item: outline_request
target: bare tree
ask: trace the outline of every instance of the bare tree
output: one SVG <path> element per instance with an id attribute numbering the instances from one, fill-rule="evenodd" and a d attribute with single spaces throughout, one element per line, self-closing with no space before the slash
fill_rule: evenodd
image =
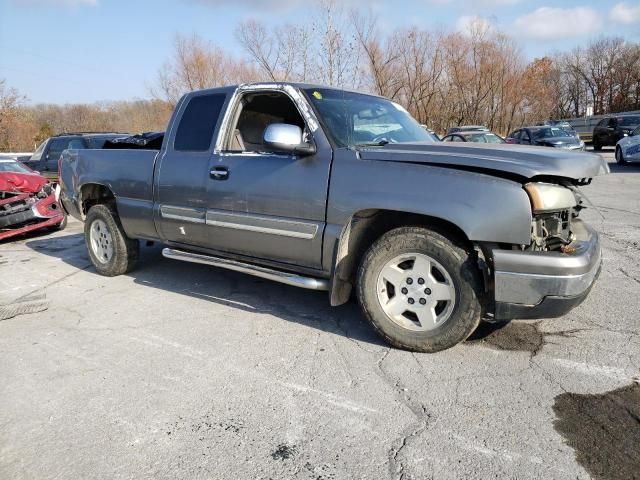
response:
<path id="1" fill-rule="evenodd" d="M 401 79 L 398 75 L 400 52 L 395 43 L 397 36 L 384 40 L 377 27 L 377 18 L 370 13 L 364 15 L 353 9 L 351 13 L 351 19 L 356 37 L 364 56 L 365 67 L 368 71 L 370 87 L 376 94 L 395 99 L 399 94 L 403 84 Z"/>
<path id="2" fill-rule="evenodd" d="M 0 150 L 15 150 L 20 148 L 25 142 L 25 137 L 28 138 L 31 134 L 32 127 L 31 127 L 27 113 L 22 107 L 25 97 L 19 93 L 16 89 L 7 85 L 5 79 L 0 79 Z"/>
<path id="3" fill-rule="evenodd" d="M 234 59 L 220 48 L 196 35 L 188 38 L 177 35 L 174 44 L 174 52 L 172 58 L 164 64 L 158 72 L 157 89 L 152 92 L 157 97 L 165 99 L 175 105 L 180 96 L 189 91 L 229 84 L 246 82 L 257 78 L 257 73 L 246 61 Z"/>
<path id="4" fill-rule="evenodd" d="M 306 26 L 299 26 L 285 25 L 269 31 L 264 24 L 255 20 L 249 20 L 240 24 L 236 30 L 236 37 L 246 53 L 266 79 L 273 81 L 306 81 L 310 69 L 309 60 L 309 50 L 311 42 L 310 32 Z"/>
<path id="5" fill-rule="evenodd" d="M 358 42 L 348 15 L 343 6 L 336 0 L 319 0 L 317 5 L 313 23 L 314 41 L 316 48 L 316 63 L 314 80 L 325 84 L 344 87 L 358 87 L 363 83 L 358 74 L 360 54 Z"/>

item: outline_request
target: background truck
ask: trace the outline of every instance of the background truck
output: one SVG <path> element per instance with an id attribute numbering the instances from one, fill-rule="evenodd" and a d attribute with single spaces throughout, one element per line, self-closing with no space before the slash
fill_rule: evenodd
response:
<path id="1" fill-rule="evenodd" d="M 158 150 L 132 140 L 129 148 L 64 151 L 61 163 L 61 199 L 68 212 L 84 221 L 87 249 L 98 273 L 111 276 L 127 273 L 136 265 L 139 239 L 164 242 L 164 257 L 235 270 L 305 288 L 329 291 L 331 305 L 346 303 L 354 290 L 366 318 L 387 341 L 400 348 L 431 352 L 450 347 L 468 338 L 482 318 L 501 320 L 559 316 L 581 302 L 594 282 L 601 264 L 598 234 L 578 218 L 583 205 L 579 187 L 609 169 L 597 155 L 545 148 L 436 142 L 401 106 L 380 97 L 302 84 L 260 83 L 198 91 L 185 95 L 177 105 Z"/>
<path id="2" fill-rule="evenodd" d="M 57 182 L 58 176 L 58 161 L 63 151 L 67 149 L 98 149 L 103 147 L 106 141 L 129 135 L 125 133 L 108 133 L 86 132 L 81 132 L 77 133 L 64 133 L 48 138 L 41 143 L 33 154 L 28 159 L 22 159 L 23 163 L 49 180 L 53 182 Z"/>

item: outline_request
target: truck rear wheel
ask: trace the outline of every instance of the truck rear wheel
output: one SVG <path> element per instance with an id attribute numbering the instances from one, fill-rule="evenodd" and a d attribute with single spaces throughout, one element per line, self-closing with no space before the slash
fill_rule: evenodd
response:
<path id="1" fill-rule="evenodd" d="M 358 272 L 357 285 L 358 299 L 365 315 L 379 334 L 395 347 L 422 352 L 434 352 L 449 348 L 465 340 L 478 326 L 481 316 L 481 303 L 482 287 L 481 276 L 474 256 L 467 253 L 463 248 L 439 233 L 420 227 L 403 227 L 389 231 L 374 243 L 365 254 Z"/>
<path id="2" fill-rule="evenodd" d="M 137 262 L 139 251 L 139 242 L 127 237 L 117 216 L 108 206 L 102 204 L 91 207 L 87 215 L 84 226 L 85 240 L 91 261 L 99 274 L 107 276 L 117 276 L 131 271 Z"/>

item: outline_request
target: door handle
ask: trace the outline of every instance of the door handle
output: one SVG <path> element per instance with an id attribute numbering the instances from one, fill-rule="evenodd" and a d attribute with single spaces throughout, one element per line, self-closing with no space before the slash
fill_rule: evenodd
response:
<path id="1" fill-rule="evenodd" d="M 210 171 L 210 177 L 217 180 L 225 180 L 228 178 L 229 174 L 228 168 L 223 166 L 219 166 L 212 168 Z"/>

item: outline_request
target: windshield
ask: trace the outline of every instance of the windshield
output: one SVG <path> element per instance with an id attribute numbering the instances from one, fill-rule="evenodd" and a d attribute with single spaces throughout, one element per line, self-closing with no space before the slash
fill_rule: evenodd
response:
<path id="1" fill-rule="evenodd" d="M 560 128 L 554 127 L 550 127 L 548 128 L 543 128 L 532 132 L 535 139 L 547 138 L 552 137 L 564 137 L 571 136 L 564 130 Z"/>
<path id="2" fill-rule="evenodd" d="M 492 133 L 476 133 L 472 134 L 468 134 L 464 136 L 468 142 L 489 143 L 504 143 L 504 140 L 499 136 Z"/>
<path id="3" fill-rule="evenodd" d="M 16 161 L 12 160 L 0 160 L 0 172 L 6 172 L 29 173 L 33 173 L 33 171 L 24 165 Z"/>
<path id="4" fill-rule="evenodd" d="M 618 124 L 623 127 L 630 126 L 635 126 L 640 124 L 640 116 L 626 116 L 622 117 L 618 117 Z"/>
<path id="5" fill-rule="evenodd" d="M 437 141 L 401 106 L 383 98 L 331 89 L 307 89 L 305 92 L 315 108 L 321 120 L 326 127 L 331 138 L 338 147 L 348 147 L 370 145 L 383 145 L 387 143 L 408 142 L 420 141 L 433 143 Z"/>
<path id="6" fill-rule="evenodd" d="M 42 156 L 47 140 L 44 140 L 38 147 L 34 153 L 31 157 L 31 160 L 40 160 Z"/>

